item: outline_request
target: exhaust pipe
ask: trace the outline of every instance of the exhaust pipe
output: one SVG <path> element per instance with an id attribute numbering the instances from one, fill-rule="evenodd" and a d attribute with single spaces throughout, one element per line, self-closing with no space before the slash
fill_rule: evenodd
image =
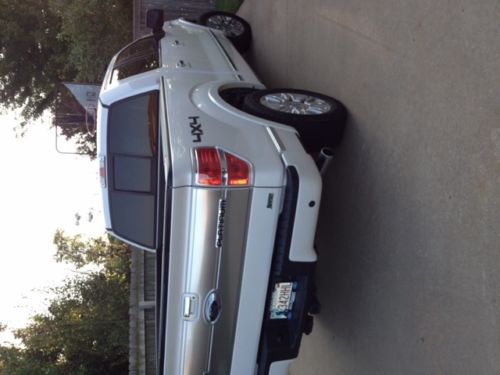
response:
<path id="1" fill-rule="evenodd" d="M 323 147 L 320 151 L 318 156 L 316 160 L 316 164 L 321 175 L 322 176 L 324 176 L 333 158 L 333 150 L 329 147 Z"/>

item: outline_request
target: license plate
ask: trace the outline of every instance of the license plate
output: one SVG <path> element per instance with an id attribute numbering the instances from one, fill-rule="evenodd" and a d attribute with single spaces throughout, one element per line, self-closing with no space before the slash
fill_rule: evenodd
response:
<path id="1" fill-rule="evenodd" d="M 295 299 L 298 282 L 281 282 L 275 284 L 271 299 L 270 314 L 270 319 L 291 319 L 293 306 Z"/>

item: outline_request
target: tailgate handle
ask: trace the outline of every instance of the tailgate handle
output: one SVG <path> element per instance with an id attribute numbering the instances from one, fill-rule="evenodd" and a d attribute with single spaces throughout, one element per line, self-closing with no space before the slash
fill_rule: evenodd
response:
<path id="1" fill-rule="evenodd" d="M 193 294 L 184 294 L 183 299 L 183 318 L 186 320 L 192 320 L 195 316 L 198 298 L 197 295 Z"/>

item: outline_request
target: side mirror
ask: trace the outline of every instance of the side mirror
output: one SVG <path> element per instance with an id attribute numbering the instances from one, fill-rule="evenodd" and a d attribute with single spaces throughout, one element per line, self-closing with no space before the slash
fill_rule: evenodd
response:
<path id="1" fill-rule="evenodd" d="M 151 28 L 154 34 L 159 34 L 163 32 L 164 14 L 163 10 L 159 9 L 150 9 L 147 11 L 146 18 L 146 24 L 148 28 Z"/>

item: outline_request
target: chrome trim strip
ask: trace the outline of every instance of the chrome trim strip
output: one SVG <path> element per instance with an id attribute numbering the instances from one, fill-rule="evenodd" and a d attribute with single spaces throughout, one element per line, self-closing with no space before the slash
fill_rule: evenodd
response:
<path id="1" fill-rule="evenodd" d="M 217 148 L 217 149 L 221 163 L 222 175 L 222 183 L 223 185 L 227 185 L 228 183 L 228 172 L 226 156 L 224 150 Z"/>
<path id="2" fill-rule="evenodd" d="M 167 115 L 166 88 L 165 77 L 161 75 L 161 82 L 160 95 L 159 99 L 161 103 L 159 104 L 160 110 L 160 128 L 161 130 L 159 136 L 163 145 L 162 150 L 164 167 L 165 171 L 165 176 L 167 176 L 170 169 L 171 164 L 170 147 L 170 136 L 169 132 Z"/>
<path id="3" fill-rule="evenodd" d="M 285 150 L 286 152 L 286 148 L 281 140 L 273 128 L 270 127 L 266 127 L 266 129 L 269 135 L 273 142 L 279 153 L 283 153 Z"/>
<path id="4" fill-rule="evenodd" d="M 222 44 L 212 30 L 208 29 L 209 33 L 215 41 L 219 49 L 234 72 L 238 72 L 238 70 L 235 64 L 225 49 Z M 237 79 L 242 80 L 239 75 L 235 75 Z"/>

